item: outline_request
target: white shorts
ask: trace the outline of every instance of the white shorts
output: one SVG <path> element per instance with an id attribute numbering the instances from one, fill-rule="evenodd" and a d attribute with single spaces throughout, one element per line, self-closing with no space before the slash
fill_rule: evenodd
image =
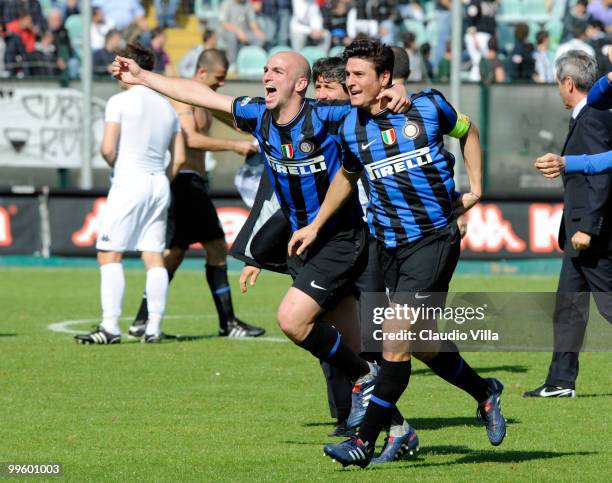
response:
<path id="1" fill-rule="evenodd" d="M 138 173 L 114 179 L 108 197 L 98 232 L 96 250 L 120 252 L 132 251 L 163 252 L 165 248 L 167 213 L 170 202 L 170 192 L 168 178 L 163 174 Z"/>

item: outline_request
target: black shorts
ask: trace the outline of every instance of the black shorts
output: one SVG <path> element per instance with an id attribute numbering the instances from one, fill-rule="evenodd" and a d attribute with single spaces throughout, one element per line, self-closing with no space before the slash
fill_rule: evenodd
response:
<path id="1" fill-rule="evenodd" d="M 225 235 L 220 223 L 216 210 L 208 194 L 204 179 L 196 173 L 183 173 L 178 174 L 171 184 L 172 201 L 168 213 L 168 218 L 166 238 L 166 244 L 167 248 L 179 247 L 187 250 L 192 243 L 204 243 L 218 239 L 224 239 Z"/>
<path id="2" fill-rule="evenodd" d="M 460 256 L 460 236 L 456 223 L 452 222 L 435 233 L 413 243 L 395 248 L 386 248 L 382 242 L 378 242 L 378 252 L 381 265 L 384 272 L 385 284 L 389 290 L 389 295 L 392 302 L 399 304 L 419 305 L 427 301 L 427 305 L 443 305 L 448 291 L 450 282 Z M 433 293 L 443 295 L 441 299 Z M 428 292 L 433 295 L 424 294 Z"/>
<path id="3" fill-rule="evenodd" d="M 309 295 L 321 306 L 327 310 L 333 309 L 344 296 L 355 293 L 355 281 L 361 274 L 367 264 L 368 254 L 368 234 L 365 224 L 360 223 L 354 227 L 336 231 L 319 239 L 299 257 L 294 256 L 286 258 L 289 272 L 294 280 L 293 286 Z"/>

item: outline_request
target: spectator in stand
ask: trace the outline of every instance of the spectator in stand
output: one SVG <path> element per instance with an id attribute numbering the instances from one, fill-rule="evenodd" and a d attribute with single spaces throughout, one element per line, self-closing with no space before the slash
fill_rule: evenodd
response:
<path id="1" fill-rule="evenodd" d="M 324 26 L 330 33 L 332 46 L 347 46 L 350 42 L 347 32 L 347 16 L 350 4 L 345 0 L 328 0 L 324 7 L 320 8 L 324 19 Z"/>
<path id="2" fill-rule="evenodd" d="M 36 43 L 35 50 L 32 54 L 30 62 L 31 66 L 29 70 L 29 75 L 34 76 L 47 78 L 52 77 L 56 77 L 62 73 L 66 68 L 66 64 L 58 54 L 54 38 L 54 34 L 50 31 L 47 31 L 42 34 L 40 41 Z M 62 13 L 58 11 L 60 17 Z"/>
<path id="3" fill-rule="evenodd" d="M 419 49 L 422 63 L 424 70 L 424 80 L 429 81 L 433 80 L 434 74 L 433 66 L 430 59 L 431 55 L 431 46 L 427 41 L 421 45 Z"/>
<path id="4" fill-rule="evenodd" d="M 72 47 L 70 38 L 67 30 L 65 29 L 63 20 L 62 13 L 59 9 L 52 9 L 49 13 L 47 19 L 49 30 L 52 34 L 53 39 L 53 43 L 55 47 L 54 52 L 58 59 L 58 66 L 61 72 L 68 68 L 69 79 L 76 79 L 79 75 L 79 61 L 76 57 L 76 53 Z M 46 48 L 46 54 L 49 59 L 50 49 Z"/>
<path id="5" fill-rule="evenodd" d="M 419 49 L 417 45 L 415 33 L 409 32 L 403 32 L 402 37 L 403 43 L 410 60 L 410 74 L 408 78 L 408 82 L 420 82 L 424 80 L 424 68 Z"/>
<path id="6" fill-rule="evenodd" d="M 536 49 L 533 55 L 535 64 L 535 71 L 532 79 L 537 83 L 555 83 L 555 79 L 553 67 L 549 54 L 549 35 L 547 31 L 541 30 L 536 35 Z"/>
<path id="7" fill-rule="evenodd" d="M 315 0 L 292 0 L 292 4 L 293 14 L 290 23 L 290 31 L 291 45 L 292 49 L 299 52 L 305 45 L 315 45 L 325 52 L 327 52 L 331 44 L 331 34 L 323 27 L 323 17 L 319 6 Z"/>
<path id="8" fill-rule="evenodd" d="M 574 37 L 568 41 L 558 46 L 557 50 L 555 54 L 555 61 L 565 53 L 571 50 L 580 50 L 585 52 L 592 57 L 595 58 L 595 52 L 593 48 L 587 43 L 588 39 L 586 32 L 587 27 L 583 25 L 576 28 L 576 30 L 574 33 Z"/>
<path id="9" fill-rule="evenodd" d="M 122 31 L 124 39 L 126 44 L 137 42 L 141 44 L 146 46 L 150 45 L 151 37 L 151 32 L 145 19 L 143 19 L 130 24 L 127 28 Z"/>
<path id="10" fill-rule="evenodd" d="M 262 0 L 262 8 L 261 13 L 264 25 L 263 29 L 267 36 L 269 45 L 273 46 L 278 45 L 289 46 L 289 34 L 292 11 L 292 5 L 291 0 Z"/>
<path id="11" fill-rule="evenodd" d="M 356 36 L 361 33 L 370 38 L 377 37 L 379 30 L 379 24 L 376 18 L 373 17 L 368 0 L 355 0 L 352 4 L 347 16 L 347 31 L 348 37 L 352 40 L 358 37 Z"/>
<path id="12" fill-rule="evenodd" d="M 106 19 L 112 23 L 116 29 L 122 31 L 127 28 L 130 24 L 135 23 L 142 29 L 147 31 L 149 27 L 143 28 L 146 24 L 146 20 L 144 16 L 145 12 L 143 8 L 138 0 L 93 0 L 93 6 L 98 6 L 102 8 Z"/>
<path id="13" fill-rule="evenodd" d="M 158 26 L 169 28 L 174 28 L 176 25 L 176 16 L 179 5 L 179 0 L 155 0 L 154 3 L 155 7 Z"/>
<path id="14" fill-rule="evenodd" d="M 587 12 L 591 15 L 592 19 L 600 21 L 604 26 L 604 30 L 607 30 L 608 32 L 612 31 L 612 0 L 590 0 L 588 5 Z"/>
<path id="15" fill-rule="evenodd" d="M 495 17 L 497 9 L 497 1 L 479 0 L 469 0 L 466 11 L 467 30 L 465 36 L 465 45 L 471 60 L 472 66 L 470 73 L 470 80 L 475 81 L 480 81 L 480 60 L 488 52 L 488 42 L 491 37 L 495 36 L 496 30 L 496 22 Z"/>
<path id="16" fill-rule="evenodd" d="M 561 38 L 562 42 L 566 42 L 572 39 L 576 31 L 581 28 L 586 28 L 592 16 L 587 12 L 588 0 L 577 0 L 574 6 L 566 11 L 566 14 L 564 20 L 564 26 L 562 36 Z"/>
<path id="17" fill-rule="evenodd" d="M 534 48 L 532 44 L 528 42 L 529 31 L 529 27 L 526 23 L 520 22 L 515 25 L 515 40 L 513 49 L 510 53 L 509 66 L 509 74 L 512 81 L 532 81 L 535 70 L 534 52 Z"/>
<path id="18" fill-rule="evenodd" d="M 35 33 L 37 34 L 47 29 L 47 23 L 42 11 L 41 6 L 38 0 L 0 0 L 0 10 L 2 14 L 0 17 L 0 22 L 6 25 L 18 18 L 20 13 L 27 12 L 30 14 L 34 28 Z"/>
<path id="19" fill-rule="evenodd" d="M 438 69 L 439 64 L 445 55 L 445 48 L 451 32 L 451 16 L 452 0 L 436 0 L 436 8 L 435 12 L 438 31 L 437 44 L 433 56 L 432 62 L 435 68 Z"/>
<path id="20" fill-rule="evenodd" d="M 197 62 L 200 55 L 204 50 L 216 48 L 217 40 L 217 33 L 213 30 L 206 29 L 202 35 L 202 43 L 188 51 L 178 64 L 178 72 L 181 78 L 191 78 L 196 70 Z"/>
<path id="21" fill-rule="evenodd" d="M 235 64 L 239 48 L 243 45 L 252 45 L 263 46 L 266 40 L 266 35 L 260 28 L 256 20 L 255 13 L 249 1 L 245 0 L 224 0 L 220 7 L 219 16 L 226 45 L 227 56 L 230 63 L 229 71 L 235 70 Z"/>
<path id="22" fill-rule="evenodd" d="M 503 62 L 499 57 L 498 50 L 498 46 L 496 37 L 491 37 L 487 44 L 487 54 L 481 59 L 480 66 L 480 73 L 481 81 L 485 83 L 503 83 L 506 79 L 506 75 Z"/>
<path id="23" fill-rule="evenodd" d="M 112 23 L 105 18 L 104 12 L 101 7 L 93 7 L 92 10 L 91 38 L 91 45 L 92 51 L 103 49 L 105 45 L 106 34 L 113 28 Z"/>
<path id="24" fill-rule="evenodd" d="M 71 15 L 79 15 L 80 13 L 79 0 L 65 0 L 62 2 L 55 2 L 61 5 L 62 17 L 64 21 Z"/>
<path id="25" fill-rule="evenodd" d="M 121 34 L 118 30 L 112 29 L 106 33 L 104 48 L 97 50 L 93 53 L 93 71 L 95 76 L 105 77 L 111 75 L 111 67 L 116 55 L 116 52 L 121 48 L 122 40 Z"/>
<path id="26" fill-rule="evenodd" d="M 17 17 L 6 25 L 7 34 L 11 34 L 19 38 L 22 43 L 24 50 L 27 54 L 32 54 L 35 49 L 37 30 L 33 22 L 32 16 L 28 10 L 22 10 L 17 13 Z"/>
<path id="27" fill-rule="evenodd" d="M 593 48 L 598 67 L 598 75 L 603 76 L 612 69 L 612 65 L 609 60 L 607 54 L 611 44 L 611 40 L 606 33 L 604 24 L 599 20 L 592 20 L 589 24 L 585 33 L 587 38 L 587 43 Z"/>
<path id="28" fill-rule="evenodd" d="M 155 57 L 155 63 L 153 71 L 157 73 L 163 74 L 171 77 L 174 73 L 168 53 L 164 49 L 167 38 L 165 31 L 162 27 L 157 27 L 151 31 L 151 38 L 150 45 Z"/>
<path id="29" fill-rule="evenodd" d="M 372 7 L 373 15 L 379 23 L 379 29 L 378 36 L 382 42 L 388 45 L 393 45 L 397 43 L 399 29 L 398 27 L 401 21 L 398 11 L 398 0 L 378 0 L 376 7 Z"/>
<path id="30" fill-rule="evenodd" d="M 452 57 L 451 44 L 450 40 L 446 42 L 445 49 L 444 53 L 442 58 L 438 64 L 437 69 L 436 80 L 439 82 L 448 82 L 450 79 L 450 69 Z"/>

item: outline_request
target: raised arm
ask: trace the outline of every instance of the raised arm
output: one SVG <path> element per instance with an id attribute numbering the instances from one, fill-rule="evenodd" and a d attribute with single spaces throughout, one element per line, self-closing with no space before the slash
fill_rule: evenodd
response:
<path id="1" fill-rule="evenodd" d="M 233 97 L 220 94 L 206 86 L 190 79 L 171 78 L 142 69 L 133 59 L 117 56 L 112 65 L 112 75 L 128 85 L 143 85 L 180 102 L 224 112 L 231 113 Z"/>
<path id="2" fill-rule="evenodd" d="M 293 233 L 293 235 L 288 246 L 288 251 L 290 255 L 301 255 L 308 246 L 314 242 L 317 237 L 320 230 L 325 224 L 342 206 L 350 196 L 359 178 L 361 172 L 354 173 L 350 173 L 341 167 L 336 174 L 328 190 L 324 200 L 315 219 L 307 226 Z"/>

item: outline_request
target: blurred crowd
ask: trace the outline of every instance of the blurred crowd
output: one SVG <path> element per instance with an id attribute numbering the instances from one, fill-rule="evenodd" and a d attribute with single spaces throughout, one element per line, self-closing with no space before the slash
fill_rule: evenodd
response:
<path id="1" fill-rule="evenodd" d="M 192 76 L 195 60 L 203 48 L 216 47 L 225 49 L 230 61 L 230 73 L 239 69 L 241 49 L 257 47 L 266 52 L 290 49 L 302 52 L 309 50 L 308 57 L 340 54 L 344 46 L 359 37 L 378 37 L 388 44 L 403 46 L 410 56 L 412 73 L 409 81 L 447 81 L 450 75 L 450 43 L 452 0 L 155 0 L 144 2 L 136 0 L 93 0 L 91 32 L 94 72 L 97 77 L 107 77 L 115 51 L 130 41 L 137 40 L 153 49 L 156 56 L 156 70 L 170 75 Z M 463 30 L 462 74 L 465 80 L 497 83 L 511 81 L 549 83 L 554 82 L 554 59 L 569 49 L 584 50 L 597 59 L 602 73 L 611 69 L 608 52 L 612 37 L 612 0 L 462 0 Z M 79 0 L 0 0 L 0 76 L 13 78 L 50 77 L 78 78 L 82 48 L 82 24 Z M 167 29 L 177 27 L 178 14 L 197 16 L 203 31 L 201 43 L 190 50 L 174 69 L 167 51 Z M 155 7 L 157 27 L 151 29 L 145 13 L 148 7 Z"/>

